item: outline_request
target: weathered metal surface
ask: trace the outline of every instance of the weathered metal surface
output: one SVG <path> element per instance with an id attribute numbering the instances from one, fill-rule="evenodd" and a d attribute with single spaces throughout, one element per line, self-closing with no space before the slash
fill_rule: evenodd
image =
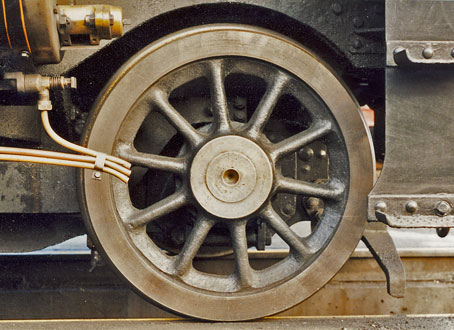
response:
<path id="1" fill-rule="evenodd" d="M 12 319 L 92 318 L 132 318 L 155 317 L 176 317 L 171 314 L 150 304 L 131 290 L 107 267 L 97 267 L 92 273 L 88 272 L 90 265 L 90 256 L 66 256 L 32 256 L 0 257 L 0 316 L 1 320 Z M 276 316 L 292 316 L 393 315 L 401 317 L 414 314 L 454 314 L 452 299 L 454 292 L 454 283 L 452 273 L 454 266 L 454 257 L 403 257 L 403 262 L 407 275 L 408 285 L 405 299 L 391 298 L 386 291 L 386 280 L 381 269 L 371 256 L 360 258 L 351 258 L 329 284 L 307 300 Z M 233 260 L 225 258 L 217 261 L 209 260 L 200 262 L 217 269 L 222 273 L 234 267 Z M 279 260 L 271 258 L 264 259 L 251 257 L 254 266 L 259 268 Z"/>
<path id="2" fill-rule="evenodd" d="M 36 251 L 44 248 L 64 241 L 71 238 L 85 233 L 83 222 L 79 214 L 47 214 L 45 215 L 20 213 L 22 214 L 3 214 L 0 224 L 0 253 L 16 253 Z"/>
<path id="3" fill-rule="evenodd" d="M 379 67 L 383 58 L 385 50 L 383 46 L 384 36 L 385 10 L 383 1 L 379 0 L 339 0 L 335 1 L 329 0 L 307 0 L 303 1 L 295 0 L 277 2 L 272 0 L 259 1 L 253 0 L 235 0 L 227 2 L 231 5 L 252 5 L 272 10 L 281 13 L 306 25 L 336 45 L 341 53 L 348 58 L 355 67 Z M 184 9 L 196 5 L 216 4 L 213 0 L 204 1 L 184 0 L 170 3 L 164 0 L 156 1 L 144 1 L 138 0 L 132 1 L 112 0 L 108 2 L 124 7 L 125 17 L 131 18 L 131 25 L 130 29 L 141 24 L 150 17 L 161 15 L 171 10 Z M 79 3 L 89 2 L 87 0 L 83 0 Z"/>
<path id="4" fill-rule="evenodd" d="M 105 320 L 96 319 L 76 320 L 41 320 L 25 321 L 21 320 L 15 321 L 0 321 L 0 329 L 10 329 L 23 330 L 31 327 L 35 330 L 46 330 L 51 327 L 55 330 L 74 330 L 82 328 L 89 330 L 100 330 L 116 328 L 136 330 L 203 330 L 207 329 L 220 330 L 233 330 L 240 329 L 249 330 L 253 329 L 270 330 L 280 329 L 297 330 L 303 329 L 308 330 L 335 330 L 344 329 L 359 330 L 372 329 L 379 330 L 398 329 L 403 330 L 428 329 L 451 330 L 454 322 L 454 315 L 416 315 L 418 316 L 358 317 L 276 317 L 266 318 L 252 322 L 224 323 L 216 323 L 198 322 L 194 320 L 189 321 L 178 318 L 152 318 Z"/>
<path id="5" fill-rule="evenodd" d="M 0 11 L 3 18 L 0 23 L 0 47 L 22 51 L 29 56 L 32 54 L 36 63 L 47 63 L 58 62 L 61 58 L 60 47 L 55 16 L 53 11 L 55 6 L 55 0 L 25 0 L 21 1 L 12 1 L 4 2 L 4 5 L 0 7 Z"/>
<path id="6" fill-rule="evenodd" d="M 365 243 L 385 274 L 387 282 L 387 290 L 390 295 L 397 298 L 404 298 L 406 281 L 405 271 L 401 260 L 398 254 L 392 238 L 389 234 L 385 225 L 378 223 L 369 223 L 363 235 L 362 241 Z"/>
<path id="7" fill-rule="evenodd" d="M 333 40 L 332 44 L 337 44 L 341 54 L 350 54 L 352 61 L 357 66 L 378 66 L 372 63 L 371 57 L 363 56 L 359 53 L 367 54 L 372 53 L 380 57 L 382 44 L 379 39 L 370 36 L 377 32 L 375 28 L 382 29 L 384 24 L 383 5 L 380 1 L 367 1 L 367 5 L 360 1 L 340 1 L 333 4 L 331 1 L 307 1 L 303 3 L 299 1 L 291 1 L 279 4 L 273 1 L 264 2 L 244 1 L 232 1 L 229 5 L 247 5 L 256 4 L 260 6 L 250 10 L 251 14 L 260 7 L 277 11 L 303 22 L 322 35 L 328 39 Z M 55 52 L 55 36 L 49 32 L 49 26 L 54 25 L 53 14 L 48 16 L 49 8 L 53 6 L 53 2 L 46 0 L 34 5 L 24 2 L 24 11 L 29 14 L 25 18 L 27 25 L 40 27 L 29 29 L 32 50 L 40 46 L 40 52 L 34 51 L 34 56 L 48 56 L 57 58 L 60 54 Z M 127 16 L 134 17 L 131 27 L 136 27 L 151 17 L 156 17 L 175 9 L 195 9 L 194 5 L 206 4 L 215 4 L 215 2 L 193 1 L 180 1 L 176 3 L 164 1 L 112 1 L 108 3 L 124 6 Z M 2 118 L 11 119 L 2 121 L 4 136 L 32 141 L 37 141 L 37 132 L 34 124 L 36 113 L 25 115 L 26 110 L 21 110 Z M 79 50 L 79 55 L 73 55 L 67 54 L 67 61 L 61 66 L 46 67 L 53 73 L 62 73 L 97 50 Z M 91 67 L 86 73 L 92 72 L 97 77 L 86 77 L 92 90 L 91 100 L 98 96 L 93 84 L 102 86 L 107 78 L 99 72 L 94 72 Z M 350 47 L 354 42 L 347 30 L 359 32 L 357 36 L 363 46 L 355 48 Z M 84 88 L 79 100 L 86 99 L 87 88 Z M 106 63 L 107 54 L 100 55 L 100 63 Z M 143 40 L 138 33 L 134 38 L 138 40 Z M 112 67 L 108 70 L 102 69 L 103 72 L 113 72 Z M 338 29 L 339 24 L 345 25 L 345 29 Z M 130 56 L 133 52 L 126 54 L 123 50 L 121 53 Z M 67 211 L 72 212 L 75 210 L 71 207 Z M 73 109 L 63 109 L 69 113 Z M 296 201 L 292 200 L 291 204 L 296 205 Z M 31 20 L 39 18 L 41 22 Z M 14 121 L 14 127 L 9 124 Z M 67 200 L 72 200 L 71 194 Z M 215 14 L 211 19 L 216 20 Z M 320 17 L 326 18 L 321 22 Z M 117 64 L 121 64 L 120 58 Z M 29 123 L 31 129 L 27 129 Z M 42 12 L 46 15 L 37 14 Z M 18 118 L 23 115 L 22 120 Z M 82 0 L 80 4 L 85 4 Z M 208 16 L 208 6 L 206 10 Z M 327 17 L 324 13 L 328 13 Z"/>
<path id="8" fill-rule="evenodd" d="M 415 0 L 386 0 L 386 23 L 387 65 L 393 66 L 404 64 L 441 64 L 454 63 L 453 51 L 454 47 L 453 28 L 454 20 L 454 5 L 453 1 L 443 0 L 419 1 Z"/>
<path id="9" fill-rule="evenodd" d="M 28 37 L 28 41 L 30 44 L 30 50 L 34 63 L 58 63 L 62 57 L 62 53 L 60 50 L 60 42 L 57 30 L 57 22 L 54 10 L 56 4 L 56 0 L 24 0 L 24 26 L 26 26 Z"/>
<path id="10" fill-rule="evenodd" d="M 119 71 L 106 90 L 111 91 L 94 108 L 85 141 L 89 147 L 106 152 L 114 152 L 138 165 L 151 171 L 161 171 L 157 178 L 176 174 L 165 189 L 170 188 L 164 195 L 138 208 L 127 186 L 108 180 L 92 181 L 83 173 L 81 185 L 83 211 L 97 247 L 106 259 L 113 264 L 133 286 L 153 301 L 181 313 L 202 318 L 221 320 L 239 320 L 274 313 L 308 297 L 334 275 L 359 241 L 364 227 L 364 202 L 374 177 L 374 161 L 368 133 L 356 104 L 346 89 L 324 65 L 294 42 L 282 36 L 275 37 L 272 32 L 240 25 L 209 25 L 181 31 L 142 50 L 142 56 Z M 214 217 L 204 203 L 196 203 L 188 172 L 193 169 L 191 164 L 211 141 L 224 140 L 226 135 L 248 138 L 267 154 L 273 170 L 272 188 L 264 203 L 235 219 L 229 219 L 223 210 Z M 312 234 L 305 238 L 298 236 L 274 210 L 270 201 L 277 192 L 318 197 L 325 202 L 322 218 L 313 228 Z M 247 220 L 255 221 L 257 217 L 262 219 L 290 246 L 289 255 L 273 266 L 257 270 L 250 266 L 247 252 Z M 324 141 L 329 162 L 329 177 L 327 182 L 306 182 L 286 177 L 280 173 L 279 160 L 318 140 Z M 194 268 L 193 260 L 214 224 L 225 226 L 231 238 L 236 268 L 232 272 L 220 275 L 212 273 L 212 269 Z M 146 231 L 148 223 L 158 224 L 162 217 L 182 219 L 175 211 L 193 208 L 197 216 L 184 245 L 175 256 L 170 256 L 154 243 Z M 178 133 L 181 148 L 167 149 L 166 153 L 136 151 L 136 136 L 143 135 L 142 124 L 149 114 L 159 112 L 167 125 L 172 125 Z M 172 103 L 173 97 L 180 99 L 186 96 L 210 95 L 212 119 L 197 130 Z M 251 102 L 256 98 L 255 112 L 249 113 L 248 124 L 242 125 L 230 120 L 226 101 L 236 93 L 243 94 Z M 287 133 L 282 141 L 270 141 L 266 133 L 268 119 L 279 117 L 280 110 L 284 114 L 281 118 Z M 242 157 L 255 157 L 243 143 L 235 143 L 235 152 L 240 152 Z M 262 82 L 264 87 L 261 93 L 250 91 L 249 79 Z M 252 191 L 259 190 L 268 179 L 257 181 Z M 222 156 L 213 151 L 211 162 Z M 233 169 L 234 161 L 221 174 Z M 244 171 L 243 165 L 238 164 L 238 172 Z M 202 80 L 206 85 L 195 89 Z M 244 87 L 239 81 L 234 77 L 242 77 Z M 229 292 L 228 304 L 224 299 Z M 227 199 L 223 193 L 218 198 Z M 150 280 L 156 284 L 149 287 Z"/>
<path id="11" fill-rule="evenodd" d="M 72 168 L 24 163 L 0 163 L 0 184 L 3 188 L 0 193 L 0 209 L 2 213 L 77 213 L 79 210 L 75 185 L 75 170 Z"/>
<path id="12" fill-rule="evenodd" d="M 453 169 L 451 141 L 454 134 L 449 124 L 452 120 L 451 104 L 446 96 L 454 85 L 452 72 L 435 67 L 426 67 L 416 70 L 412 68 L 386 68 L 386 154 L 384 167 L 378 182 L 369 196 L 368 216 L 370 220 L 377 220 L 396 227 L 447 227 L 454 226 L 454 217 L 451 210 L 453 203 L 452 189 L 454 182 L 452 178 Z M 454 6 L 452 1 L 429 1 L 387 0 L 386 5 L 386 27 L 387 61 L 388 66 L 424 63 L 429 64 L 454 63 L 452 30 Z"/>
<path id="13" fill-rule="evenodd" d="M 176 27 L 180 28 L 203 23 L 234 22 L 272 28 L 284 33 L 286 31 L 295 37 L 301 37 L 300 41 L 310 43 L 316 41 L 320 47 L 321 52 L 326 54 L 326 60 L 346 58 L 356 68 L 380 68 L 385 58 L 384 36 L 385 12 L 383 0 L 303 0 L 276 1 L 272 0 L 259 1 L 255 0 L 234 0 L 222 2 L 214 0 L 181 0 L 177 1 L 155 0 L 109 0 L 102 3 L 123 7 L 125 18 L 131 19 L 131 25 L 125 27 L 125 33 L 131 32 L 127 38 L 111 44 L 110 49 L 114 52 L 108 60 L 104 54 L 99 54 L 100 61 L 106 63 L 106 67 L 98 66 L 99 71 L 98 76 L 106 74 L 105 70 L 112 72 L 126 59 L 148 43 L 154 40 L 153 35 L 162 36 L 162 29 L 168 29 L 167 33 L 174 31 Z M 60 74 L 75 67 L 88 57 L 96 53 L 99 49 L 74 49 L 66 53 L 61 64 L 37 68 L 41 74 Z M 294 30 L 298 21 L 302 23 L 303 31 Z M 77 4 L 91 4 L 92 0 L 79 0 Z M 186 21 L 180 19 L 185 16 L 189 25 L 183 26 Z M 116 47 L 120 47 L 123 54 L 118 53 Z M 313 34 L 312 38 L 307 38 L 308 33 Z M 283 19 L 290 21 L 284 24 Z M 274 15 L 282 15 L 279 19 Z"/>
<path id="14" fill-rule="evenodd" d="M 368 216 L 370 220 L 378 220 L 396 227 L 447 227 L 454 226 L 454 216 L 450 210 L 453 202 L 451 193 L 454 185 L 454 157 L 452 146 L 454 135 L 452 124 L 454 117 L 453 107 L 449 96 L 454 86 L 454 72 L 437 67 L 427 67 L 417 70 L 398 68 L 386 68 L 386 157 L 382 172 L 375 186 L 369 195 Z M 442 201 L 448 205 L 442 213 L 438 209 Z"/>
<path id="15" fill-rule="evenodd" d="M 8 138 L 29 141 L 36 142 L 40 142 L 41 134 L 41 127 L 39 114 L 36 110 L 36 106 L 0 106 L 0 113 L 1 118 L 0 125 L 0 136 L 4 138 Z"/>

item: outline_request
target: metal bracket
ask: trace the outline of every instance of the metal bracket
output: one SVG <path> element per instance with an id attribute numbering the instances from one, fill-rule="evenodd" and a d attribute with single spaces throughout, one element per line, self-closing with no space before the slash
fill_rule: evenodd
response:
<path id="1" fill-rule="evenodd" d="M 387 281 L 387 290 L 389 295 L 398 298 L 404 297 L 406 285 L 406 276 L 404 267 L 395 247 L 393 240 L 389 234 L 385 225 L 378 223 L 369 223 L 363 235 L 362 240 L 368 248 L 378 263 L 385 274 Z"/>
<path id="2" fill-rule="evenodd" d="M 387 44 L 387 66 L 393 66 L 397 65 L 402 66 L 416 64 L 454 64 L 454 42 L 452 41 L 388 41 Z"/>
<path id="3" fill-rule="evenodd" d="M 386 25 L 387 65 L 389 66 L 440 64 L 449 64 L 454 63 L 454 40 L 452 34 L 452 28 L 454 21 L 453 17 L 454 13 L 454 2 L 447 0 L 415 1 L 413 0 L 386 0 Z"/>
<path id="4" fill-rule="evenodd" d="M 454 170 L 452 142 L 454 138 L 452 126 L 454 115 L 451 95 L 454 88 L 454 71 L 438 66 L 423 66 L 416 70 L 409 70 L 398 67 L 386 67 L 386 155 L 382 172 L 368 198 L 368 220 L 373 221 L 381 221 L 391 226 L 412 228 L 423 227 L 454 227 L 454 213 L 452 209 L 454 202 Z"/>
<path id="5" fill-rule="evenodd" d="M 393 227 L 406 228 L 415 228 L 426 227 L 430 228 L 449 227 L 454 227 L 454 214 L 452 207 L 454 200 L 454 195 L 443 194 L 427 195 L 429 194 L 419 195 L 372 195 L 369 201 L 369 218 L 373 220 L 374 214 L 377 220 Z"/>

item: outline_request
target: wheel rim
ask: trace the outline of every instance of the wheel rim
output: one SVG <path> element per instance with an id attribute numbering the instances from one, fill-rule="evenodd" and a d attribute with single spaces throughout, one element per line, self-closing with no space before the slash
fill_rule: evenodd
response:
<path id="1" fill-rule="evenodd" d="M 88 145 L 123 157 L 138 165 L 165 171 L 178 178 L 173 192 L 142 209 L 133 206 L 129 189 L 115 180 L 93 181 L 88 172 L 83 175 L 84 209 L 93 235 L 104 254 L 127 280 L 140 292 L 157 303 L 174 311 L 195 317 L 219 320 L 237 320 L 261 317 L 290 307 L 312 294 L 336 273 L 359 241 L 364 226 L 366 197 L 373 179 L 373 160 L 369 139 L 356 105 L 346 90 L 325 66 L 300 46 L 268 31 L 233 25 L 218 25 L 182 31 L 150 46 L 128 62 L 111 82 L 93 112 L 91 130 L 86 134 Z M 317 197 L 326 202 L 323 217 L 308 238 L 300 238 L 273 207 L 273 196 L 279 193 Z M 281 160 L 320 138 L 326 144 L 329 161 L 329 181 L 322 183 L 311 183 L 284 176 L 281 172 Z M 266 222 L 290 247 L 287 256 L 273 266 L 258 270 L 251 267 L 248 256 L 247 222 L 257 217 Z M 188 205 L 195 209 L 197 216 L 180 253 L 170 256 L 154 243 L 147 231 L 147 224 Z M 196 269 L 192 262 L 212 227 L 220 223 L 227 227 L 230 233 L 235 263 L 234 272 L 224 275 L 214 274 Z M 135 139 L 150 111 L 157 111 L 185 140 L 178 154 L 173 157 L 138 152 L 134 144 Z M 226 79 L 235 74 L 243 74 L 260 78 L 266 82 L 266 91 L 246 124 L 231 119 L 226 91 Z M 212 120 L 197 129 L 169 102 L 175 90 L 202 77 L 208 81 Z M 305 129 L 273 143 L 264 131 L 277 104 L 283 95 L 291 95 L 304 106 L 308 115 Z M 169 63 L 145 76 L 141 72 L 168 58 L 170 53 L 176 55 Z M 264 55 L 263 48 L 276 50 Z M 111 124 L 106 137 L 105 125 Z M 111 115 L 120 120 L 112 123 Z M 136 78 L 134 89 L 129 85 Z M 289 63 L 283 55 L 291 56 Z M 175 298 L 175 289 L 181 300 Z M 261 47 L 250 47 L 258 43 Z"/>

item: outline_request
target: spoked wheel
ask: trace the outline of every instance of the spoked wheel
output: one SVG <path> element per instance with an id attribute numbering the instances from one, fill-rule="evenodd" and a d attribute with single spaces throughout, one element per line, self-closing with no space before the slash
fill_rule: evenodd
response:
<path id="1" fill-rule="evenodd" d="M 81 177 L 82 209 L 96 246 L 104 256 L 133 287 L 156 304 L 181 314 L 209 320 L 243 320 L 257 318 L 284 310 L 306 299 L 321 287 L 340 269 L 360 240 L 365 224 L 367 194 L 373 182 L 374 163 L 370 140 L 357 105 L 343 85 L 324 64 L 299 44 L 271 31 L 241 25 L 211 25 L 189 29 L 167 36 L 144 49 L 124 65 L 106 87 L 92 113 L 84 141 L 91 148 L 122 157 L 135 165 L 129 186 L 105 175 L 101 181 L 92 179 L 90 171 L 84 171 Z M 280 237 L 288 248 L 279 261 L 257 267 L 250 258 L 250 246 L 263 246 L 263 226 L 268 236 Z M 310 157 L 313 143 L 320 147 L 319 157 L 327 169 L 309 180 L 303 173 L 308 171 L 308 166 L 301 163 L 301 158 Z M 233 251 L 233 266 L 230 271 L 209 267 L 215 256 L 229 253 Z M 291 225 L 306 221 L 312 224 L 310 233 L 302 235 Z M 307 204 L 322 206 L 313 220 L 308 217 Z M 213 257 L 204 261 L 205 267 L 197 266 L 198 258 L 205 255 Z"/>

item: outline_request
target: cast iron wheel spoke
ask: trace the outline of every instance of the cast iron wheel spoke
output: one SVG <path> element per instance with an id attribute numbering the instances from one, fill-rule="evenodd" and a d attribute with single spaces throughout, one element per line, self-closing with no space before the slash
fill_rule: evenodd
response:
<path id="1" fill-rule="evenodd" d="M 278 72 L 272 81 L 265 94 L 262 98 L 260 102 L 252 116 L 249 122 L 248 135 L 252 138 L 256 138 L 260 135 L 268 121 L 274 109 L 274 108 L 285 89 L 289 80 L 289 77 L 281 72 Z"/>
<path id="2" fill-rule="evenodd" d="M 187 194 L 185 190 L 179 190 L 173 194 L 146 208 L 145 209 L 133 212 L 126 220 L 127 223 L 134 228 L 146 225 L 146 224 L 172 212 L 177 210 L 182 207 L 188 204 L 189 200 Z"/>
<path id="3" fill-rule="evenodd" d="M 158 155 L 151 154 L 138 152 L 134 147 L 128 144 L 122 143 L 117 148 L 119 156 L 135 165 L 153 169 L 160 170 L 173 173 L 183 175 L 186 170 L 186 166 L 184 158 L 175 158 Z"/>
<path id="4" fill-rule="evenodd" d="M 249 261 L 247 241 L 246 227 L 247 221 L 241 221 L 229 224 L 229 228 L 231 233 L 232 242 L 236 267 L 236 271 L 235 271 L 241 286 L 241 288 L 251 287 L 253 280 L 253 271 L 250 265 Z"/>
<path id="5" fill-rule="evenodd" d="M 175 270 L 178 275 L 181 275 L 187 272 L 190 268 L 193 260 L 203 243 L 210 230 L 215 223 L 215 221 L 202 216 L 196 222 L 193 228 L 182 249 L 178 255 L 175 261 Z"/>
<path id="6" fill-rule="evenodd" d="M 214 121 L 216 125 L 216 129 L 221 132 L 225 132 L 230 130 L 230 121 L 226 95 L 224 85 L 224 69 L 222 60 L 214 60 L 209 62 L 208 66 L 209 70 L 210 87 L 210 91 L 212 107 L 213 111 Z"/>
<path id="7" fill-rule="evenodd" d="M 264 219 L 272 228 L 289 246 L 298 256 L 307 258 L 308 256 L 312 254 L 310 247 L 297 235 L 293 231 L 289 226 L 272 207 L 270 203 L 263 211 L 262 209 L 261 215 Z"/>
<path id="8" fill-rule="evenodd" d="M 173 126 L 189 141 L 192 146 L 196 146 L 202 143 L 204 139 L 203 135 L 194 128 L 173 106 L 169 103 L 168 98 L 165 92 L 158 88 L 154 88 L 152 92 L 152 100 L 153 104 L 157 106 L 160 112 L 168 119 L 169 123 Z"/>
<path id="9" fill-rule="evenodd" d="M 307 129 L 280 142 L 275 144 L 271 149 L 270 154 L 272 159 L 275 161 L 284 156 L 294 152 L 300 149 L 306 145 L 319 139 L 331 132 L 332 128 L 331 122 L 323 120 L 320 120 Z"/>
<path id="10" fill-rule="evenodd" d="M 340 181 L 333 179 L 330 183 L 326 184 L 319 184 L 301 181 L 296 179 L 280 176 L 277 180 L 277 192 L 289 193 L 299 195 L 303 195 L 311 197 L 316 197 L 324 199 L 338 200 L 342 198 L 345 187 Z"/>

